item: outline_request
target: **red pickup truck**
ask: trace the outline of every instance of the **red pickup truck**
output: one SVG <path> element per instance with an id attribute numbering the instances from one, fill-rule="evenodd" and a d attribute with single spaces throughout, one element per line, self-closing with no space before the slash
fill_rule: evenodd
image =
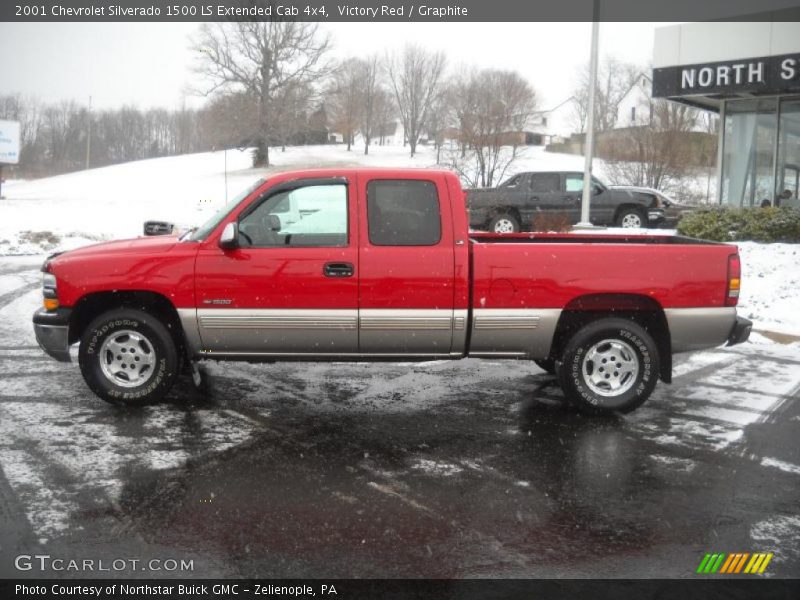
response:
<path id="1" fill-rule="evenodd" d="M 43 268 L 44 307 L 33 315 L 36 336 L 44 351 L 58 360 L 70 361 L 69 345 L 79 342 L 79 366 L 89 388 L 106 401 L 131 404 L 150 402 L 167 394 L 183 365 L 194 369 L 198 359 L 237 360 L 371 361 L 477 357 L 531 359 L 556 376 L 567 398 L 589 412 L 630 411 L 646 400 L 659 379 L 670 383 L 673 353 L 746 341 L 752 324 L 736 315 L 740 267 L 736 246 L 663 235 L 531 234 L 470 234 L 464 192 L 452 172 L 430 170 L 356 169 L 289 172 L 263 179 L 202 226 L 180 237 L 155 237 L 105 243 L 49 257 Z"/>

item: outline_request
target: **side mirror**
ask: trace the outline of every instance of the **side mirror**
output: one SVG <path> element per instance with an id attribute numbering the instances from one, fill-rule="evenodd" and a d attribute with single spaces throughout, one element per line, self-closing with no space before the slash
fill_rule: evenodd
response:
<path id="1" fill-rule="evenodd" d="M 266 219 L 266 226 L 268 230 L 275 232 L 279 232 L 282 228 L 282 224 L 279 216 L 273 214 L 269 214 Z"/>
<path id="2" fill-rule="evenodd" d="M 220 237 L 218 244 L 220 248 L 227 249 L 235 249 L 238 245 L 238 226 L 234 221 L 226 225 Z"/>

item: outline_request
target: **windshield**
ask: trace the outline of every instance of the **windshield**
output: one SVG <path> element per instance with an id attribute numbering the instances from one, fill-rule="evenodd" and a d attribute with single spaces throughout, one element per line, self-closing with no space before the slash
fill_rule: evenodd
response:
<path id="1" fill-rule="evenodd" d="M 201 226 L 196 229 L 187 239 L 193 241 L 203 241 L 239 204 L 258 188 L 265 183 L 266 179 L 261 178 L 241 192 L 229 203 L 220 208 L 216 213 Z"/>

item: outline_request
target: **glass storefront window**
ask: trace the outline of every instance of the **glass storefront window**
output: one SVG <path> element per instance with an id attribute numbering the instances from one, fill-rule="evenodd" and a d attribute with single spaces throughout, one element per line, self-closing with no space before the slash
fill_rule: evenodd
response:
<path id="1" fill-rule="evenodd" d="M 774 198 L 774 165 L 777 99 L 771 98 L 728 101 L 725 106 L 725 112 L 721 190 L 721 200 L 723 204 L 738 206 L 760 206 L 765 200 L 771 203 Z"/>
<path id="2" fill-rule="evenodd" d="M 800 99 L 781 101 L 779 125 L 777 173 L 775 189 L 775 195 L 780 206 L 791 206 L 800 208 L 800 200 L 797 199 L 800 186 Z"/>

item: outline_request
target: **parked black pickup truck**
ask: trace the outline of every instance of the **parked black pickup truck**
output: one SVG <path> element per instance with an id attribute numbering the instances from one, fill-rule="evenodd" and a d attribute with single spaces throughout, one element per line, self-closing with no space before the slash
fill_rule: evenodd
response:
<path id="1" fill-rule="evenodd" d="M 583 172 L 527 172 L 515 175 L 496 188 L 467 189 L 467 201 L 471 229 L 501 233 L 512 233 L 533 229 L 535 216 L 546 212 L 563 214 L 573 225 L 580 221 L 583 184 Z M 590 220 L 594 225 L 617 226 L 626 228 L 656 226 L 665 221 L 667 207 L 659 194 L 639 188 L 608 187 L 592 177 L 592 192 L 590 208 Z"/>

